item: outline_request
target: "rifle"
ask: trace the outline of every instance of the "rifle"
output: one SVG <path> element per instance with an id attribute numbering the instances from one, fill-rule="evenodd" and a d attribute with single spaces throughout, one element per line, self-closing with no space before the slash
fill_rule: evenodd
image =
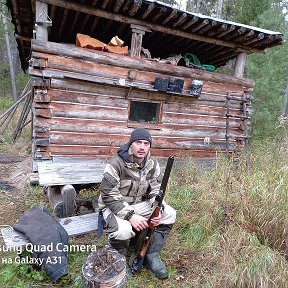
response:
<path id="1" fill-rule="evenodd" d="M 155 199 L 155 202 L 157 202 L 157 205 L 150 216 L 147 222 L 149 227 L 141 231 L 137 245 L 137 250 L 131 255 L 129 263 L 130 264 L 132 273 L 135 274 L 141 270 L 146 253 L 148 247 L 151 242 L 154 231 L 156 227 L 151 223 L 151 218 L 158 217 L 161 210 L 162 204 L 164 197 L 166 189 L 172 168 L 174 160 L 174 156 L 172 154 L 168 159 L 165 170 L 164 174 L 158 194 Z"/>

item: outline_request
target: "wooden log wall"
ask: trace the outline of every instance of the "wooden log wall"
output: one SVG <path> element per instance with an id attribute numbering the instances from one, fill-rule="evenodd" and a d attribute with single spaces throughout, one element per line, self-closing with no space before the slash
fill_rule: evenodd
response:
<path id="1" fill-rule="evenodd" d="M 29 72 L 35 84 L 34 89 L 33 116 L 33 132 L 34 156 L 35 160 L 46 160 L 60 157 L 106 158 L 114 155 L 119 146 L 127 142 L 130 134 L 134 128 L 144 126 L 151 132 L 153 139 L 153 145 L 152 154 L 156 156 L 167 156 L 172 153 L 178 155 L 189 155 L 198 160 L 214 159 L 217 153 L 232 153 L 243 149 L 246 137 L 244 124 L 248 121 L 243 109 L 249 101 L 249 93 L 254 83 L 246 79 L 239 79 L 237 86 L 237 79 L 230 76 L 196 70 L 191 68 L 177 67 L 167 64 L 152 63 L 155 69 L 142 69 L 142 65 L 137 68 L 137 61 L 145 61 L 125 56 L 102 52 L 91 52 L 86 49 L 72 47 L 74 56 L 63 56 L 63 50 L 57 54 L 57 50 L 41 50 L 34 47 Z M 128 122 L 129 104 L 131 100 L 160 103 L 161 109 L 161 120 L 159 124 Z M 183 94 L 158 92 L 153 88 L 155 77 L 171 77 L 171 70 L 174 70 L 177 77 L 185 80 Z M 193 98 L 189 93 L 189 88 L 193 79 L 202 79 L 204 84 L 200 98 Z M 105 63 L 101 60 L 111 57 L 122 63 L 127 59 L 133 64 L 130 69 L 129 64 L 124 65 Z M 144 67 L 150 67 L 151 63 L 146 60 Z M 68 53 L 66 48 L 64 44 L 62 48 Z M 179 77 L 184 74 L 190 77 Z M 224 83 L 226 78 L 231 81 Z M 229 110 L 226 109 L 229 102 Z M 100 61 L 94 60 L 99 57 Z M 90 54 L 94 56 L 89 59 Z"/>

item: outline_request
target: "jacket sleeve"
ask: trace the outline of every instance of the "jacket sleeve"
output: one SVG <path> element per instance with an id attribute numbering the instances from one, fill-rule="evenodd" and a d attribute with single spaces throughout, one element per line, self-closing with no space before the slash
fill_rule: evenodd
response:
<path id="1" fill-rule="evenodd" d="M 101 197 L 104 204 L 117 216 L 122 219 L 128 220 L 134 212 L 134 208 L 132 207 L 126 202 L 122 200 L 122 196 L 119 190 L 120 184 L 120 180 L 119 173 L 115 167 L 108 163 L 105 168 L 103 178 L 101 182 L 100 189 Z"/>
<path id="2" fill-rule="evenodd" d="M 160 192 L 159 191 L 161 184 L 163 176 L 163 175 L 161 172 L 160 166 L 158 162 L 156 164 L 154 174 L 153 172 L 152 176 L 150 180 L 149 179 L 150 191 L 148 195 L 149 200 L 150 198 L 150 203 L 152 204 L 155 200 L 156 195 Z"/>

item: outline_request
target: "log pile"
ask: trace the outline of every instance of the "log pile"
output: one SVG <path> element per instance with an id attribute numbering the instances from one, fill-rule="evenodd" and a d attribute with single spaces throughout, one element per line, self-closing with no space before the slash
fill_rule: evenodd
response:
<path id="1" fill-rule="evenodd" d="M 126 261 L 125 257 L 120 254 L 115 250 L 109 247 L 110 246 L 106 246 L 96 252 L 92 252 L 88 257 L 82 268 L 82 272 L 84 283 L 84 288 L 103 288 L 110 288 L 114 287 L 120 288 L 124 288 L 126 283 Z"/>
<path id="2" fill-rule="evenodd" d="M 128 46 L 123 46 L 124 43 L 118 36 L 114 36 L 107 45 L 99 40 L 91 37 L 90 36 L 78 33 L 76 36 L 76 46 L 100 51 L 106 51 L 122 55 L 128 55 Z"/>
<path id="3" fill-rule="evenodd" d="M 76 37 L 76 46 L 84 48 L 92 49 L 96 50 L 103 51 L 106 45 L 102 42 L 98 40 L 87 35 L 82 34 L 78 33 Z"/>

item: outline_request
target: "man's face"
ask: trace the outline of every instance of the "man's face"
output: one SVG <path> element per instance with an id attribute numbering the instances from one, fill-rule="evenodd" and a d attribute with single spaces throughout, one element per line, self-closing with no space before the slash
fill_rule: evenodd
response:
<path id="1" fill-rule="evenodd" d="M 137 140 L 132 143 L 130 147 L 133 154 L 134 158 L 136 162 L 142 162 L 147 155 L 150 149 L 150 142 L 146 140 Z"/>

